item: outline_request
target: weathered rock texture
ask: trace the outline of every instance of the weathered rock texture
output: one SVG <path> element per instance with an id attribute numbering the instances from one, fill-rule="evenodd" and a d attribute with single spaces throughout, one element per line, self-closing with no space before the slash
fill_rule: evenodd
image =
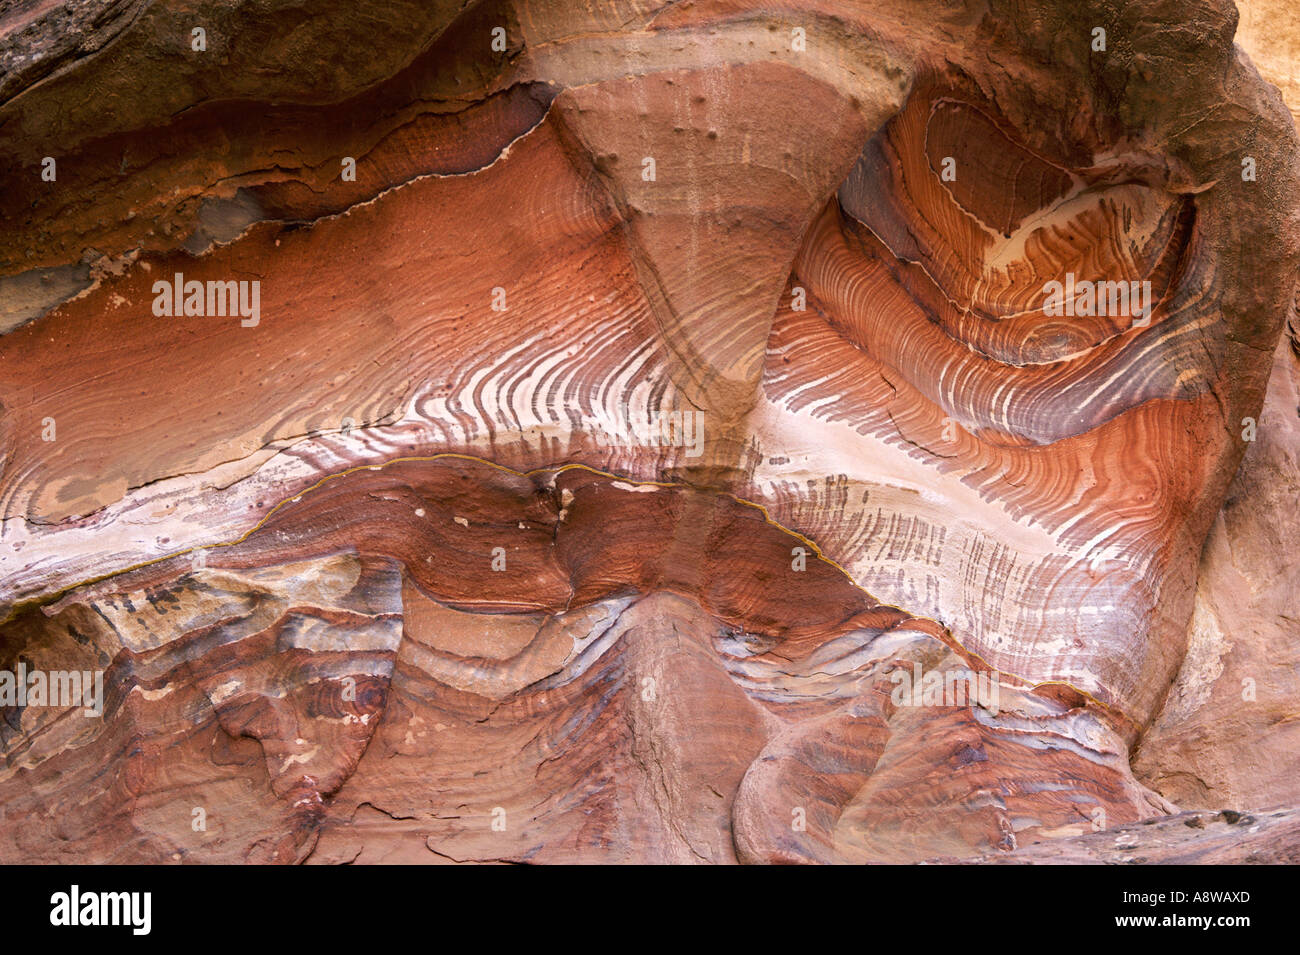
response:
<path id="1" fill-rule="evenodd" d="M 1184 807 L 1296 805 L 1300 800 L 1300 579 L 1300 530 L 1297 526 L 1297 504 L 1300 500 L 1300 322 L 1294 308 L 1274 357 L 1274 366 L 1255 434 L 1209 536 L 1202 559 L 1186 659 L 1160 718 L 1144 737 L 1133 764 L 1142 779 Z M 1241 3 L 1242 23 L 1238 38 L 1266 78 L 1279 86 L 1293 112 L 1300 111 L 1300 55 L 1300 32 L 1294 7 L 1266 0 Z"/>
<path id="2" fill-rule="evenodd" d="M 1287 812 L 1226 831 L 1203 814 L 1130 827 L 1184 809 L 1266 809 L 1300 801 L 1296 364 L 1300 159 L 1288 107 L 1233 42 L 1238 14 L 1227 0 L 1180 2 L 620 2 L 338 3 L 135 3 L 0 4 L 0 217 L 0 670 L 104 672 L 101 716 L 74 705 L 6 705 L 0 725 L 0 859 L 29 861 L 372 862 L 1104 860 L 1293 861 L 1300 841 Z M 1285 39 L 1259 40 L 1260 68 L 1291 93 Z M 909 706 L 899 681 L 927 673 L 950 686 Z M 1113 296 L 1053 309 L 1047 282 Z M 1115 298 L 1120 282 L 1150 289 L 1145 308 Z M 992 690 L 973 700 L 951 692 L 966 674 Z M 1269 35 L 1268 6 L 1252 8 L 1250 37 Z"/>

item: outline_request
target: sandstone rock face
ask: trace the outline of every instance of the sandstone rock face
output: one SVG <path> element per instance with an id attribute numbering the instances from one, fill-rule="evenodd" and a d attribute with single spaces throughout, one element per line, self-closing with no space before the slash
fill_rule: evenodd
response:
<path id="1" fill-rule="evenodd" d="M 1300 695 L 1300 616 L 1297 612 L 1296 503 L 1300 498 L 1300 322 L 1293 308 L 1277 351 L 1265 401 L 1241 466 L 1207 541 L 1200 570 L 1187 657 L 1161 717 L 1145 736 L 1133 762 L 1140 778 L 1182 806 L 1193 807 L 1295 805 L 1300 799 L 1300 747 L 1296 717 Z M 1300 110 L 1300 91 L 1295 78 L 1300 62 L 1293 54 L 1300 40 L 1293 7 L 1252 0 L 1240 5 L 1242 21 L 1237 38 L 1267 79 L 1279 86 L 1294 114 Z"/>
<path id="2" fill-rule="evenodd" d="M 538 862 L 1295 861 L 1300 647 L 1296 548 L 1300 158 L 1291 114 L 1294 32 L 1268 2 L 1238 14 L 1230 2 L 823 2 L 770 6 L 735 0 L 342 5 L 212 0 L 177 7 L 140 1 L 0 8 L 0 148 L 11 171 L 0 197 L 0 859 L 41 862 Z"/>

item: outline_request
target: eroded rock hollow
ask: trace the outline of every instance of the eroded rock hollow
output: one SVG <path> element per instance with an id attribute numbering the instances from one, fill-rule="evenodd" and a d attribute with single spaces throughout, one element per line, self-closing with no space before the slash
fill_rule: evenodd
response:
<path id="1" fill-rule="evenodd" d="M 342 4 L 338 2 L 0 4 L 0 443 L 0 859 L 39 862 L 888 862 L 1115 858 L 1282 861 L 1300 858 L 1297 587 L 1299 158 L 1285 93 L 1296 65 L 1260 3 L 1239 14 L 1230 1 L 750 3 L 745 0 Z"/>

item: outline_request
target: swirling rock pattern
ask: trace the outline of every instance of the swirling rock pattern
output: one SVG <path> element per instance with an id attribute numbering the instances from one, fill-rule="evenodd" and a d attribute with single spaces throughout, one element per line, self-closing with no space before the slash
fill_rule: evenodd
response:
<path id="1" fill-rule="evenodd" d="M 1297 843 L 1288 812 L 1262 817 L 1281 846 L 1228 837 L 1198 814 L 1129 830 L 1129 824 L 1190 809 L 1290 805 L 1300 794 L 1264 767 L 1294 756 L 1293 587 L 1255 583 L 1291 571 L 1295 360 L 1281 330 L 1295 319 L 1300 162 L 1291 114 L 1234 43 L 1231 3 L 990 3 L 488 2 L 366 8 L 211 0 L 180 10 L 140 3 L 47 5 L 0 12 L 0 148 L 17 174 L 0 196 L 0 508 L 0 670 L 103 672 L 102 707 L 9 703 L 0 722 L 0 857 L 30 861 L 475 862 L 895 862 L 990 858 L 1103 861 L 1099 832 L 1153 833 L 1148 859 L 1282 861 Z M 1250 708 L 1233 697 L 1245 678 L 1258 684 Z"/>

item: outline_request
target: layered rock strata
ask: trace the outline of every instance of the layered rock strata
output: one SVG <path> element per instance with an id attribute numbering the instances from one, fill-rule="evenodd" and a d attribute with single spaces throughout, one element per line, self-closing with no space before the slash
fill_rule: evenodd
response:
<path id="1" fill-rule="evenodd" d="M 1005 854 L 1072 859 L 1114 829 L 1183 810 L 1294 804 L 1294 618 L 1295 365 L 1298 143 L 1288 107 L 1233 42 L 1238 17 L 1231 3 L 821 3 L 784 8 L 738 2 L 389 4 L 374 10 L 216 0 L 181 8 L 141 1 L 0 10 L 0 149 L 10 169 L 0 240 L 0 670 L 101 674 L 102 701 L 5 705 L 0 723 L 0 857 L 28 861 L 469 862 L 905 862 Z M 1237 851 L 1213 829 L 1214 846 L 1162 848 L 1160 858 L 1224 861 Z"/>

